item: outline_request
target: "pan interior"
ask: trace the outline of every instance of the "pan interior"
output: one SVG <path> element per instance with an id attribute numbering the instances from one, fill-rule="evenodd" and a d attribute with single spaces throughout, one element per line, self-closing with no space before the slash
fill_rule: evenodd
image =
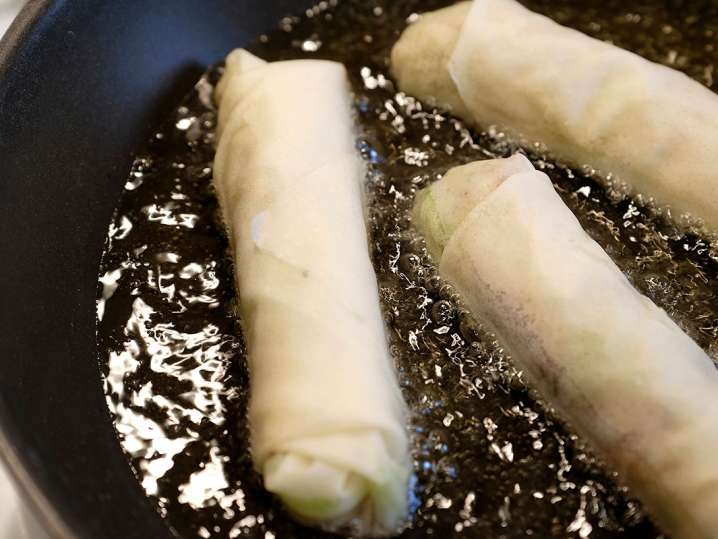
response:
<path id="1" fill-rule="evenodd" d="M 396 91 L 388 74 L 387 54 L 403 28 L 421 12 L 448 4 L 444 1 L 365 2 L 323 2 L 299 17 L 280 20 L 278 28 L 258 38 L 250 49 L 266 59 L 327 58 L 347 64 L 354 90 L 361 132 L 360 149 L 370 168 L 368 183 L 371 243 L 391 344 L 405 398 L 410 405 L 413 448 L 412 523 L 401 536 L 538 537 L 654 538 L 660 535 L 638 503 L 523 382 L 499 343 L 465 312 L 452 289 L 437 276 L 421 240 L 412 233 L 408 216 L 415 192 L 458 163 L 509 155 L 519 149 L 498 131 L 474 132 L 453 118 Z M 229 252 L 211 183 L 215 119 L 212 93 L 219 69 L 210 69 L 195 88 L 158 129 L 135 160 L 110 229 L 101 268 L 98 304 L 98 351 L 108 401 L 120 443 L 146 493 L 171 527 L 184 537 L 318 537 L 322 534 L 295 524 L 263 487 L 251 464 L 246 413 L 249 386 Z M 712 356 L 718 345 L 717 255 L 705 238 L 680 232 L 643 204 L 601 187 L 590 169 L 567 167 L 536 150 L 527 154 L 535 166 L 549 175 L 564 201 L 637 287 L 668 312 Z M 667 2 L 641 2 L 629 7 L 620 1 L 531 0 L 528 5 L 558 21 L 682 71 L 712 88 L 718 11 L 707 2 L 682 2 L 677 10 Z"/>

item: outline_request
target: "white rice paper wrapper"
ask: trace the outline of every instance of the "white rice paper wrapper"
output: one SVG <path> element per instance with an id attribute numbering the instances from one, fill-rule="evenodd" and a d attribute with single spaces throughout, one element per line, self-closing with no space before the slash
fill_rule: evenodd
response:
<path id="1" fill-rule="evenodd" d="M 677 539 L 715 539 L 718 521 L 718 371 L 709 357 L 660 308 L 636 291 L 604 251 L 584 231 L 557 194 L 547 176 L 535 170 L 527 159 L 518 155 L 509 159 L 478 162 L 453 169 L 441 180 L 419 193 L 414 212 L 414 223 L 427 240 L 442 276 L 454 285 L 471 311 L 490 325 L 529 380 L 564 419 L 573 426 L 644 503 L 657 521 Z"/>
<path id="2" fill-rule="evenodd" d="M 356 151 L 350 92 L 344 67 L 334 62 L 308 60 L 266 63 L 241 49 L 227 56 L 225 72 L 216 90 L 219 107 L 219 141 L 214 170 L 215 184 L 233 249 L 242 320 L 248 347 L 251 388 L 249 415 L 253 458 L 268 490 L 277 494 L 300 520 L 331 527 L 353 524 L 364 534 L 379 535 L 394 532 L 406 516 L 410 467 L 405 419 L 406 413 L 387 346 L 375 275 L 370 260 L 363 211 L 364 167 Z"/>
<path id="3" fill-rule="evenodd" d="M 702 220 L 709 231 L 718 232 L 718 178 L 713 161 L 718 145 L 718 96 L 681 72 L 651 62 L 635 54 L 555 23 L 549 18 L 530 11 L 514 0 L 473 0 L 423 15 L 419 21 L 408 27 L 392 51 L 392 70 L 401 90 L 448 109 L 469 122 L 487 127 L 494 124 L 528 143 L 540 141 L 557 157 L 578 166 L 588 165 L 619 180 L 632 191 L 650 197 L 677 217 L 687 214 Z"/>

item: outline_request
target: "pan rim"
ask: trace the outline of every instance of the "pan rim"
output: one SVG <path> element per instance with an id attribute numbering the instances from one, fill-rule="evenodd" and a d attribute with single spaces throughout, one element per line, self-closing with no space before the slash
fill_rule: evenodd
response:
<path id="1" fill-rule="evenodd" d="M 78 537 L 43 492 L 39 482 L 32 472 L 21 452 L 17 450 L 11 442 L 15 422 L 5 408 L 3 401 L 0 398 L 0 459 L 17 488 L 23 512 L 30 511 L 33 517 L 50 537 L 73 539 Z M 7 73 L 13 66 L 24 45 L 48 12 L 58 7 L 63 2 L 54 2 L 50 0 L 30 0 L 24 6 L 0 39 L 0 80 L 4 79 Z"/>

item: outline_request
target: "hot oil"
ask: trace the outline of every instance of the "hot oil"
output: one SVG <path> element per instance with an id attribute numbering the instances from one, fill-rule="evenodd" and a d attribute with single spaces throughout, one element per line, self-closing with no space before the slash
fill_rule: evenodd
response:
<path id="1" fill-rule="evenodd" d="M 404 395 L 412 410 L 411 427 L 416 478 L 412 488 L 412 523 L 401 537 L 454 536 L 502 538 L 535 537 L 655 538 L 660 536 L 637 503 L 523 383 L 500 344 L 463 310 L 453 290 L 439 279 L 407 216 L 416 191 L 459 163 L 511 154 L 518 149 L 498 131 L 472 132 L 459 122 L 397 92 L 389 78 L 388 52 L 403 28 L 421 12 L 448 4 L 440 0 L 367 2 L 350 0 L 339 3 L 323 2 L 299 17 L 282 19 L 277 30 L 260 37 L 251 49 L 265 59 L 326 58 L 344 62 L 354 85 L 361 136 L 359 149 L 370 164 L 368 184 L 372 254 L 380 283 L 381 297 Z M 137 157 L 111 227 L 102 264 L 98 306 L 98 348 L 108 402 L 121 443 L 143 488 L 171 527 L 181 537 L 315 538 L 329 535 L 294 524 L 276 501 L 261 488 L 261 478 L 252 470 L 246 416 L 249 381 L 237 318 L 231 260 L 211 184 L 215 118 L 211 95 L 216 69 L 204 78 Z M 648 295 L 712 355 L 718 353 L 718 305 L 715 255 L 708 242 L 696 235 L 684 235 L 650 209 L 602 188 L 587 167 L 577 170 L 555 163 L 537 150 L 528 154 L 536 166 L 549 174 L 562 197 L 586 228 L 642 292 Z M 628 8 L 620 1 L 534 0 L 527 4 L 568 25 L 683 71 L 712 88 L 718 8 L 710 2 L 638 2 Z"/>

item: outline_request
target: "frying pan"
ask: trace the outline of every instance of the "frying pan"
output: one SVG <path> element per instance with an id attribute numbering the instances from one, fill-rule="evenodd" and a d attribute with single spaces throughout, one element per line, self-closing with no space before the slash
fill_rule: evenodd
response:
<path id="1" fill-rule="evenodd" d="M 53 537 L 121 539 L 160 539 L 172 536 L 145 497 L 118 444 L 102 394 L 95 345 L 95 304 L 98 267 L 106 232 L 134 153 L 157 123 L 192 86 L 207 65 L 218 61 L 232 48 L 243 45 L 287 14 L 301 11 L 311 0 L 82 0 L 31 0 L 0 43 L 0 452 L 43 525 Z"/>

